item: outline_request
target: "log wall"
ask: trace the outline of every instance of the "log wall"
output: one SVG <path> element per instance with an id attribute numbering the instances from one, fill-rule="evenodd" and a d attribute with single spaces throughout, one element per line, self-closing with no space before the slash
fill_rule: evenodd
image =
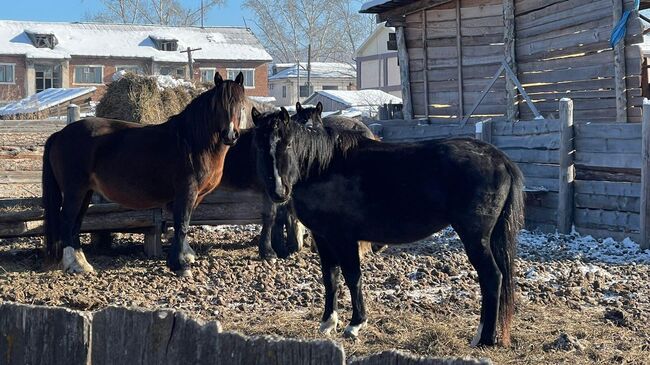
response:
<path id="1" fill-rule="evenodd" d="M 62 308 L 27 305 L 4 302 L 0 304 L 0 357 L 2 364 L 13 365 L 64 365 L 139 364 L 143 365 L 186 364 L 244 365 L 251 364 L 290 365 L 342 365 L 346 363 L 345 353 L 341 346 L 330 340 L 302 340 L 265 336 L 247 336 L 232 332 L 223 332 L 219 323 L 194 319 L 182 312 L 167 309 L 150 310 L 109 307 L 94 313 L 77 311 Z M 388 351 L 377 355 L 351 360 L 352 364 L 366 365 L 393 364 L 428 365 L 490 365 L 490 360 L 422 358 L 394 351 Z"/>

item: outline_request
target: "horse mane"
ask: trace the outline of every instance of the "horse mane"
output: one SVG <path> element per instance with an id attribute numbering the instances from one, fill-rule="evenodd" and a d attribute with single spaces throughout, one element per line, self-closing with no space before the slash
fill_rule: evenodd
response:
<path id="1" fill-rule="evenodd" d="M 348 130 L 342 130 L 326 127 L 322 130 L 310 128 L 296 122 L 291 121 L 285 128 L 289 128 L 294 137 L 292 148 L 296 154 L 302 171 L 307 177 L 311 171 L 315 170 L 319 173 L 326 169 L 335 157 L 340 156 L 345 156 L 349 150 L 354 149 L 364 137 L 362 133 L 358 131 Z"/>
<path id="2" fill-rule="evenodd" d="M 193 152 L 197 152 L 215 149 L 219 143 L 220 139 L 220 127 L 223 127 L 223 123 L 229 123 L 231 113 L 233 112 L 232 107 L 245 99 L 243 88 L 231 80 L 225 80 L 220 87 L 214 87 L 196 97 L 179 113 L 171 117 L 167 123 L 176 128 L 180 136 L 186 140 Z"/>

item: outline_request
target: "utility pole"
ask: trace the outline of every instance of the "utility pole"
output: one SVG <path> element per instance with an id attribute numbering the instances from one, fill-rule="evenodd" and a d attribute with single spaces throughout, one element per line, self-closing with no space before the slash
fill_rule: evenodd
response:
<path id="1" fill-rule="evenodd" d="M 308 94 L 311 94 L 312 91 L 311 90 L 310 75 L 311 71 L 311 44 L 308 44 L 308 52 L 307 71 L 307 82 Z"/>
<path id="2" fill-rule="evenodd" d="M 201 0 L 200 12 L 201 16 L 201 28 L 204 28 L 204 4 L 203 0 Z"/>
<path id="3" fill-rule="evenodd" d="M 187 47 L 187 49 L 183 51 L 180 51 L 180 53 L 187 53 L 188 57 L 189 75 L 189 80 L 191 81 L 193 78 L 193 65 L 192 52 L 195 51 L 201 50 L 203 48 L 198 48 L 192 49 L 189 47 Z"/>
<path id="4" fill-rule="evenodd" d="M 297 77 L 297 100 L 300 101 L 300 65 L 300 61 L 298 58 L 296 63 Z"/>

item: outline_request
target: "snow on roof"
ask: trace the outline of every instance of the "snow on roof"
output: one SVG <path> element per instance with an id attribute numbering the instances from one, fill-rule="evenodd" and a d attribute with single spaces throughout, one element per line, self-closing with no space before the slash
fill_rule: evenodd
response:
<path id="1" fill-rule="evenodd" d="M 159 62 L 187 62 L 187 55 L 176 51 L 162 51 L 157 49 L 152 38 L 178 40 L 178 51 L 189 47 L 202 49 L 192 53 L 195 60 L 237 60 L 272 61 L 271 57 L 251 31 L 245 28 L 235 27 L 177 27 L 142 25 L 40 22 L 0 20 L 0 55 L 24 55 L 28 58 L 65 59 L 74 56 L 142 58 L 149 58 Z M 26 31 L 54 34 L 59 42 L 54 49 L 34 47 Z"/>
<path id="2" fill-rule="evenodd" d="M 47 89 L 24 99 L 8 104 L 0 108 L 0 115 L 8 115 L 32 113 L 45 110 L 49 108 L 69 101 L 95 91 L 96 87 L 86 87 L 82 88 L 53 88 Z"/>
<path id="3" fill-rule="evenodd" d="M 310 100 L 318 94 L 324 96 L 351 107 L 376 106 L 386 104 L 398 104 L 402 103 L 402 99 L 400 98 L 380 90 L 373 90 L 370 89 L 366 90 L 355 90 L 351 91 L 343 90 L 327 90 L 317 91 L 305 101 L 305 103 L 314 102 Z"/>
<path id="4" fill-rule="evenodd" d="M 326 62 L 311 62 L 311 78 L 352 78 L 356 79 L 356 71 L 354 67 L 346 63 Z M 290 67 L 282 71 L 281 71 L 276 74 L 269 77 L 269 80 L 283 79 L 288 78 L 296 78 L 298 74 L 296 64 L 277 64 L 278 67 Z M 307 63 L 300 63 L 300 77 L 307 79 Z"/>
<path id="5" fill-rule="evenodd" d="M 277 101 L 275 97 L 271 96 L 249 96 L 247 97 L 257 102 L 264 103 L 274 103 Z"/>
<path id="6" fill-rule="evenodd" d="M 389 3 L 393 0 L 371 0 L 362 4 L 361 8 L 360 8 L 359 12 L 363 12 L 368 10 L 374 7 L 386 4 L 387 3 Z"/>

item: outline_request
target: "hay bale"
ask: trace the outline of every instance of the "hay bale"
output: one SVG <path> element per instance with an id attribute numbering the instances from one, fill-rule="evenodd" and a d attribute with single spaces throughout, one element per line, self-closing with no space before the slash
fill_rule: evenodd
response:
<path id="1" fill-rule="evenodd" d="M 164 122 L 170 117 L 179 113 L 187 106 L 192 99 L 201 93 L 204 89 L 187 82 L 170 82 L 165 78 L 162 83 L 160 76 L 142 76 L 131 73 L 126 73 L 118 76 L 116 80 L 109 84 L 105 93 L 97 106 L 96 116 L 129 121 L 146 124 L 156 124 Z"/>

